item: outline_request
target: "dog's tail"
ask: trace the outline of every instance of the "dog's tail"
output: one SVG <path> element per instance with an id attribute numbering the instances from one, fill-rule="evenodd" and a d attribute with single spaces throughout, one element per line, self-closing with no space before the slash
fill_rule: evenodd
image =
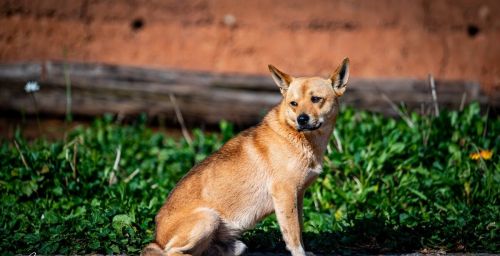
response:
<path id="1" fill-rule="evenodd" d="M 166 255 L 159 244 L 155 242 L 153 242 L 149 244 L 142 250 L 141 255 L 142 256 L 162 256 Z"/>

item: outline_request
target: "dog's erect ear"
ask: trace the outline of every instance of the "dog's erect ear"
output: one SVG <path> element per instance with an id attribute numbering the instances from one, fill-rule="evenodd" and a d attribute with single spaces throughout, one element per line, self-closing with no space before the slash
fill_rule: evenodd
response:
<path id="1" fill-rule="evenodd" d="M 293 77 L 279 70 L 275 67 L 272 65 L 268 65 L 270 71 L 272 75 L 272 77 L 275 82 L 280 89 L 281 93 L 284 95 L 293 79 Z"/>
<path id="2" fill-rule="evenodd" d="M 349 58 L 345 58 L 339 66 L 335 71 L 330 78 L 332 82 L 333 89 L 337 96 L 342 96 L 345 90 L 349 75 Z"/>

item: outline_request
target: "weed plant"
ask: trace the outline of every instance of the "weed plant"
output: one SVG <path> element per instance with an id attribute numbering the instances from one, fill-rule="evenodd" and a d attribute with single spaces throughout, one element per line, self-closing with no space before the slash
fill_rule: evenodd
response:
<path id="1" fill-rule="evenodd" d="M 304 239 L 307 250 L 322 253 L 357 253 L 410 252 L 426 248 L 450 251 L 499 252 L 500 188 L 500 119 L 481 115 L 478 104 L 472 104 L 463 111 L 442 112 L 439 118 L 410 114 L 412 127 L 405 121 L 349 108 L 341 110 L 336 126 L 337 140 L 333 136 L 324 159 L 324 171 L 306 194 L 304 204 Z M 234 135 L 232 125 L 222 121 L 220 133 L 205 133 L 194 129 L 192 146 L 182 139 L 171 138 L 147 128 L 144 116 L 131 125 L 117 125 L 110 114 L 97 119 L 88 127 L 79 127 L 71 131 L 65 140 L 49 141 L 43 139 L 27 142 L 20 131 L 10 140 L 1 141 L 0 148 L 0 251 L 4 254 L 50 254 L 117 253 L 138 254 L 141 248 L 153 238 L 154 216 L 175 184 L 193 165 L 206 157 Z M 285 251 L 275 217 L 271 216 L 243 236 L 251 251 Z"/>

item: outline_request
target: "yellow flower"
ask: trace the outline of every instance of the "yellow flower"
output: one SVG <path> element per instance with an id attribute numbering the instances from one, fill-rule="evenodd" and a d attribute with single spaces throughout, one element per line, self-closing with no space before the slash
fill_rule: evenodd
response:
<path id="1" fill-rule="evenodd" d="M 343 212 L 342 209 L 338 209 L 335 213 L 335 216 L 334 214 L 336 221 L 340 221 L 341 220 L 343 216 Z"/>
<path id="2" fill-rule="evenodd" d="M 477 160 L 482 159 L 487 160 L 491 159 L 493 152 L 490 150 L 481 150 L 478 152 L 471 153 L 469 157 L 474 160 Z"/>

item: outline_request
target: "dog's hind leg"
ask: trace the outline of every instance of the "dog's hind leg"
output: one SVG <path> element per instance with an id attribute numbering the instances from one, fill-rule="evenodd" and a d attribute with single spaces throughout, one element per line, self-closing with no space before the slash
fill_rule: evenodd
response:
<path id="1" fill-rule="evenodd" d="M 200 255 L 209 247 L 215 232 L 220 224 L 220 218 L 218 214 L 210 208 L 201 207 L 194 210 L 191 215 L 183 217 L 178 220 L 180 222 L 173 234 L 172 238 L 165 246 L 164 251 L 168 256 L 179 255 L 191 255 L 195 256 Z"/>

